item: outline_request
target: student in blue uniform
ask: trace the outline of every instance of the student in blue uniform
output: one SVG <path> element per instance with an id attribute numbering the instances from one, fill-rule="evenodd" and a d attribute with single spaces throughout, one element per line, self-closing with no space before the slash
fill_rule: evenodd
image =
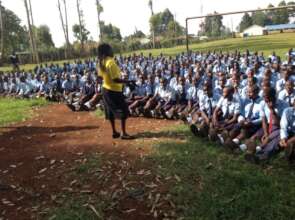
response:
<path id="1" fill-rule="evenodd" d="M 197 113 L 196 112 L 197 117 L 195 117 L 191 125 L 190 126 L 191 130 L 196 136 L 207 137 L 208 135 L 209 129 L 212 122 L 212 119 L 215 108 L 220 99 L 220 95 L 216 93 L 213 92 L 213 88 L 212 83 L 211 81 L 205 81 L 203 87 L 203 92 L 201 96 L 199 98 L 199 105 L 200 107 Z"/>
<path id="2" fill-rule="evenodd" d="M 291 162 L 294 162 L 295 158 L 295 153 L 294 149 L 295 145 L 295 135 L 294 137 L 295 131 L 295 102 L 294 102 L 292 107 L 285 109 L 281 118 L 280 125 L 280 145 L 285 151 L 286 159 Z"/>
<path id="3" fill-rule="evenodd" d="M 262 118 L 260 114 L 261 112 L 261 106 L 262 98 L 259 97 L 259 92 L 260 88 L 256 85 L 254 85 L 248 88 L 248 98 L 241 113 L 241 114 L 238 119 L 238 122 L 230 132 L 228 139 L 225 142 L 225 146 L 229 148 L 231 150 L 233 150 L 239 147 L 241 148 L 241 150 L 245 151 L 246 149 L 245 145 L 242 145 L 241 142 L 247 138 L 249 138 L 257 132 L 261 127 Z"/>
<path id="4" fill-rule="evenodd" d="M 282 100 L 288 103 L 290 107 L 292 107 L 295 99 L 294 82 L 290 80 L 287 80 L 285 84 L 285 86 L 284 90 L 280 91 L 278 95 L 278 99 Z"/>
<path id="5" fill-rule="evenodd" d="M 264 92 L 264 100 L 261 105 L 262 128 L 258 132 L 257 137 L 261 138 L 261 145 L 256 146 L 255 154 L 252 152 L 250 152 L 245 155 L 245 159 L 251 162 L 259 163 L 260 161 L 264 161 L 269 159 L 273 155 L 278 152 L 279 148 L 280 136 L 280 120 L 284 110 L 288 107 L 287 103 L 281 100 L 276 99 L 276 90 L 273 88 L 267 88 Z"/>
<path id="6" fill-rule="evenodd" d="M 223 91 L 223 95 L 218 102 L 213 114 L 212 123 L 210 128 L 209 135 L 210 140 L 215 141 L 218 137 L 221 143 L 223 144 L 228 135 L 228 131 L 231 130 L 237 121 L 238 117 L 240 114 L 240 101 L 235 99 L 234 96 L 234 88 L 230 86 L 226 86 Z"/>

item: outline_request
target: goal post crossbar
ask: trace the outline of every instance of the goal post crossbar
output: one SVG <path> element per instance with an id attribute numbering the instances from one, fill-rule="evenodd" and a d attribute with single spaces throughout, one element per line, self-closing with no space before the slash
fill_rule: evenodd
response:
<path id="1" fill-rule="evenodd" d="M 276 10 L 285 9 L 291 9 L 291 8 L 295 9 L 295 5 L 288 5 L 290 6 L 285 6 L 275 7 L 259 9 L 248 10 L 238 11 L 229 12 L 221 13 L 216 13 L 202 16 L 188 17 L 185 19 L 186 27 L 186 49 L 188 54 L 189 52 L 189 40 L 188 25 L 188 21 L 190 20 L 203 19 L 201 18 L 211 17 L 220 16 L 231 15 L 247 13 L 255 12 L 266 11 Z"/>

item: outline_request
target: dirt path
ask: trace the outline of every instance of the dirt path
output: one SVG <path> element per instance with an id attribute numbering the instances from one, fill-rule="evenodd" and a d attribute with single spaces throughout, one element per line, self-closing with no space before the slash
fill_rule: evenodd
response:
<path id="1" fill-rule="evenodd" d="M 87 198 L 87 204 L 91 204 L 91 200 L 105 198 L 106 207 L 102 208 L 104 215 L 110 219 L 144 219 L 163 218 L 164 212 L 152 206 L 159 194 L 165 192 L 164 182 L 152 173 L 145 159 L 152 149 L 151 142 L 160 139 L 169 138 L 164 135 L 156 135 L 159 130 L 180 123 L 162 120 L 154 120 L 139 118 L 133 118 L 128 121 L 130 133 L 139 135 L 138 139 L 130 142 L 118 140 L 114 142 L 111 138 L 111 133 L 108 123 L 103 119 L 98 119 L 91 113 L 72 113 L 63 105 L 52 105 L 36 110 L 34 118 L 25 122 L 8 127 L 0 128 L 0 219 L 46 219 L 49 209 L 62 206 L 67 198 L 65 194 L 73 198 L 83 195 Z M 148 135 L 146 131 L 154 133 Z M 166 200 L 171 203 L 168 197 Z"/>

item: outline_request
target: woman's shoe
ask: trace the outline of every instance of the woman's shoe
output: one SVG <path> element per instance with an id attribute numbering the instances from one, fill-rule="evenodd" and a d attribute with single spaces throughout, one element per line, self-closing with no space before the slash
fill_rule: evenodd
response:
<path id="1" fill-rule="evenodd" d="M 135 137 L 127 134 L 125 134 L 123 135 L 122 133 L 121 138 L 123 140 L 131 140 L 135 139 Z"/>
<path id="2" fill-rule="evenodd" d="M 113 133 L 112 137 L 114 138 L 112 139 L 116 139 L 120 138 L 121 134 L 120 136 L 120 133 L 116 132 L 117 133 Z"/>

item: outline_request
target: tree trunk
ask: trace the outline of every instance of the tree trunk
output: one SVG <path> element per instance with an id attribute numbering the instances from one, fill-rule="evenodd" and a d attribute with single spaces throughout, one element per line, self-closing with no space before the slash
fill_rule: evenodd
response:
<path id="1" fill-rule="evenodd" d="M 66 43 L 65 44 L 65 59 L 69 58 L 68 57 L 68 50 L 67 35 L 66 28 L 65 26 L 63 17 L 61 7 L 60 0 L 58 0 L 58 8 L 60 16 L 60 20 L 61 20 L 62 27 L 64 34 Z"/>
<path id="2" fill-rule="evenodd" d="M 80 52 L 83 57 L 84 51 L 84 41 L 82 33 L 83 33 L 82 30 L 83 23 L 82 20 L 82 16 L 80 6 L 80 0 L 78 0 L 76 1 L 77 5 L 77 8 L 79 21 L 80 31 L 80 36 L 81 40 L 80 38 L 81 44 L 81 50 Z"/>
<path id="3" fill-rule="evenodd" d="M 39 58 L 37 43 L 37 34 L 36 29 L 34 30 L 33 28 L 36 28 L 34 24 L 33 14 L 32 9 L 31 0 L 28 0 L 29 4 L 29 8 L 30 16 L 31 23 L 33 35 L 33 43 L 35 50 L 34 48 L 35 52 L 36 62 L 39 63 Z"/>
<path id="4" fill-rule="evenodd" d="M 98 19 L 98 26 L 99 40 L 100 42 L 102 39 L 101 25 L 100 14 L 101 13 L 99 9 L 100 4 L 99 0 L 96 0 L 97 13 Z"/>
<path id="5" fill-rule="evenodd" d="M 70 44 L 69 37 L 68 22 L 68 18 L 67 7 L 66 0 L 63 0 L 64 7 L 65 13 L 65 21 L 66 37 L 66 41 L 68 52 L 69 55 L 70 53 L 71 46 Z"/>
<path id="6" fill-rule="evenodd" d="M 0 1 L 0 23 L 1 35 L 0 50 L 1 55 L 0 58 L 0 64 L 2 67 L 3 62 L 4 50 L 4 27 L 2 13 L 2 4 L 1 0 Z"/>

